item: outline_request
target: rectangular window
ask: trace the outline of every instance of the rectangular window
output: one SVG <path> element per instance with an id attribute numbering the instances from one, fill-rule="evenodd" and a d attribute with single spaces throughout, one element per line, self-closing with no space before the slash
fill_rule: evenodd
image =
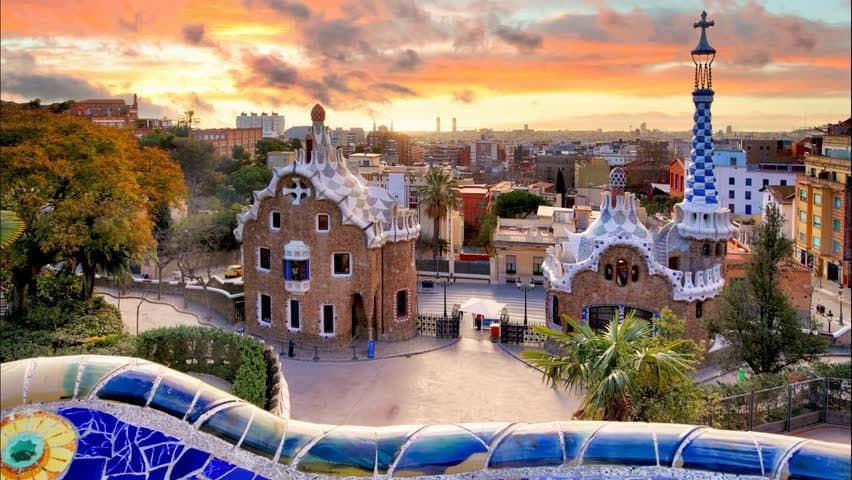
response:
<path id="1" fill-rule="evenodd" d="M 333 275 L 338 276 L 351 276 L 351 257 L 350 253 L 333 253 Z"/>
<path id="2" fill-rule="evenodd" d="M 808 198 L 806 190 L 802 189 L 800 189 L 799 192 L 799 196 L 800 200 L 805 201 L 807 201 L 807 197 Z"/>
<path id="3" fill-rule="evenodd" d="M 735 185 L 735 177 L 730 177 L 729 180 L 728 184 L 732 186 Z"/>
<path id="4" fill-rule="evenodd" d="M 542 266 L 543 261 L 543 257 L 533 257 L 533 275 L 543 275 Z"/>
<path id="5" fill-rule="evenodd" d="M 837 196 L 836 195 L 833 199 L 833 207 L 836 208 L 841 208 L 841 197 Z"/>
<path id="6" fill-rule="evenodd" d="M 408 290 L 401 290 L 396 293 L 396 315 L 399 319 L 401 317 L 406 317 L 408 314 Z"/>
<path id="7" fill-rule="evenodd" d="M 263 247 L 258 247 L 258 269 L 269 271 L 271 267 L 271 253 L 269 248 Z"/>
<path id="8" fill-rule="evenodd" d="M 284 279 L 292 281 L 305 281 L 310 279 L 309 272 L 309 260 L 284 260 L 283 262 Z"/>
<path id="9" fill-rule="evenodd" d="M 805 243 L 806 241 L 806 233 L 804 232 L 799 232 L 798 237 L 800 242 Z"/>
<path id="10" fill-rule="evenodd" d="M 762 186 L 768 186 L 769 184 L 769 180 L 767 179 L 762 179 Z"/>
<path id="11" fill-rule="evenodd" d="M 728 209 L 732 214 L 735 210 L 735 208 L 734 204 L 730 204 L 728 205 Z"/>
<path id="12" fill-rule="evenodd" d="M 265 325 L 267 326 L 271 324 L 271 314 L 272 310 L 271 301 L 271 296 L 264 294 L 259 294 L 258 309 L 258 321 L 261 325 Z"/>
<path id="13" fill-rule="evenodd" d="M 821 204 L 821 194 L 815 193 L 814 192 L 813 199 L 813 204 L 816 206 L 820 206 Z"/>
<path id="14" fill-rule="evenodd" d="M 333 335 L 335 330 L 334 326 L 335 322 L 334 305 L 330 305 L 322 305 L 322 333 L 325 335 Z"/>
<path id="15" fill-rule="evenodd" d="M 780 181 L 780 185 L 783 186 L 787 186 L 787 180 L 783 179 L 781 180 Z"/>
<path id="16" fill-rule="evenodd" d="M 516 272 L 516 256 L 514 255 L 507 255 L 506 258 L 506 273 L 509 274 L 515 274 Z"/>
<path id="17" fill-rule="evenodd" d="M 799 221 L 802 222 L 806 222 L 806 211 L 804 210 L 799 210 Z"/>
<path id="18" fill-rule="evenodd" d="M 841 220 L 839 219 L 833 219 L 833 230 L 839 232 L 841 229 Z"/>
<path id="19" fill-rule="evenodd" d="M 319 232 L 328 232 L 330 229 L 330 216 L 327 214 L 318 214 L 316 218 L 316 230 Z"/>
<path id="20" fill-rule="evenodd" d="M 751 215 L 752 213 L 752 206 L 750 205 L 746 205 L 745 208 L 745 214 L 747 215 Z"/>
<path id="21" fill-rule="evenodd" d="M 272 211 L 270 217 L 270 225 L 271 229 L 276 230 L 280 229 L 281 225 L 281 217 L 280 212 L 276 211 Z"/>
<path id="22" fill-rule="evenodd" d="M 736 157 L 730 157 L 729 162 L 729 166 L 736 166 Z"/>
<path id="23" fill-rule="evenodd" d="M 813 218 L 813 226 L 816 227 L 821 227 L 821 216 L 817 215 L 814 215 Z"/>
<path id="24" fill-rule="evenodd" d="M 728 194 L 729 199 L 735 199 L 735 191 L 729 189 Z"/>
<path id="25" fill-rule="evenodd" d="M 840 243 L 836 241 L 834 241 L 832 247 L 833 254 L 834 253 L 840 253 Z"/>
<path id="26" fill-rule="evenodd" d="M 818 236 L 814 236 L 812 240 L 812 242 L 813 248 L 817 249 L 821 248 L 821 237 Z"/>
<path id="27" fill-rule="evenodd" d="M 748 186 L 752 186 L 752 178 L 746 178 L 745 181 L 745 185 Z"/>
<path id="28" fill-rule="evenodd" d="M 745 194 L 745 199 L 747 200 L 751 200 L 751 191 L 746 191 Z"/>
<path id="29" fill-rule="evenodd" d="M 289 302 L 289 313 L 288 317 L 289 321 L 289 328 L 295 330 L 300 330 L 300 316 L 300 301 L 292 299 Z"/>

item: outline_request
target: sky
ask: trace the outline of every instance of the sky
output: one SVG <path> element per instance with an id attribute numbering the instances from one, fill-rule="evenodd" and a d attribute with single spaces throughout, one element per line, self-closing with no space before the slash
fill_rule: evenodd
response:
<path id="1" fill-rule="evenodd" d="M 17 102 L 39 97 L 43 102 L 139 96 L 141 116 L 177 118 L 192 109 L 203 127 L 233 127 L 240 112 L 277 112 L 284 115 L 286 127 L 309 124 L 309 110 L 317 101 L 325 106 L 329 126 L 371 128 L 373 121 L 403 131 L 434 130 L 437 116 L 446 131 L 455 116 L 459 129 L 538 129 L 626 130 L 646 123 L 648 129 L 687 130 L 691 127 L 693 66 L 689 54 L 700 34 L 693 26 L 703 9 L 716 24 L 708 30 L 708 39 L 718 52 L 713 67 L 715 129 L 779 131 L 848 119 L 852 105 L 852 66 L 850 62 L 850 0 L 717 0 L 704 2 L 691 0 L 628 1 L 624 0 L 144 0 L 3 0 L 0 4 L 0 98 Z"/>

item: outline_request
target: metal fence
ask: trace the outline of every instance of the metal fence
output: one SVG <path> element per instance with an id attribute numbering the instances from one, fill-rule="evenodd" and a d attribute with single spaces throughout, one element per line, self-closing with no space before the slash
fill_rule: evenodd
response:
<path id="1" fill-rule="evenodd" d="M 418 314 L 416 322 L 417 330 L 419 335 L 434 336 L 438 338 L 459 338 L 459 333 L 460 315 L 458 311 L 458 305 L 454 306 L 453 313 L 446 318 L 442 315 L 438 314 Z"/>
<path id="2" fill-rule="evenodd" d="M 534 329 L 532 325 L 524 325 L 501 320 L 500 325 L 500 329 L 501 343 L 540 346 L 544 345 L 546 337 Z"/>
<path id="3" fill-rule="evenodd" d="M 449 272 L 449 261 L 445 259 L 419 259 L 415 261 L 416 270 L 420 272 L 438 272 L 445 273 Z"/>
<path id="4" fill-rule="evenodd" d="M 852 386 L 849 379 L 824 377 L 729 397 L 722 399 L 720 413 L 714 418 L 709 419 L 708 423 L 715 427 L 732 430 L 749 430 L 776 433 L 793 431 L 814 424 L 822 423 L 850 425 L 852 418 L 849 411 L 852 404 Z"/>

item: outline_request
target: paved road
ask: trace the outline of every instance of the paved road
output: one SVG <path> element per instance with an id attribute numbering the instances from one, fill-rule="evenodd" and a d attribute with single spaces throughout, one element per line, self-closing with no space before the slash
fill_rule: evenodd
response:
<path id="1" fill-rule="evenodd" d="M 581 400 L 567 391 L 547 389 L 542 382 L 540 373 L 515 360 L 482 335 L 463 328 L 463 336 L 458 343 L 438 351 L 410 357 L 379 360 L 367 363 L 314 363 L 283 360 L 284 373 L 289 385 L 293 418 L 320 423 L 379 426 L 397 424 L 509 421 L 539 422 L 570 419 Z"/>
<path id="2" fill-rule="evenodd" d="M 504 284 L 470 283 L 455 282 L 447 287 L 447 312 L 452 311 L 453 304 L 461 304 L 473 297 L 485 299 L 491 299 L 500 303 L 505 303 L 511 320 L 517 322 L 522 322 L 524 317 L 524 292 L 513 285 Z M 426 278 L 420 277 L 418 285 L 418 311 L 422 313 L 431 313 L 442 314 L 444 306 L 443 286 L 436 281 L 433 289 L 422 289 L 421 282 Z M 545 324 L 545 296 L 544 287 L 539 285 L 527 293 L 527 313 L 530 324 Z M 470 316 L 466 314 L 465 319 L 468 323 L 472 322 Z"/>
<path id="3" fill-rule="evenodd" d="M 113 305 L 119 305 L 126 332 L 135 334 L 137 330 L 137 307 L 138 309 L 138 330 L 142 332 L 154 328 L 185 325 L 200 325 L 199 319 L 203 319 L 206 324 L 228 329 L 234 328 L 227 321 L 213 311 L 211 317 L 207 318 L 208 312 L 205 306 L 192 302 L 188 302 L 185 307 L 183 297 L 173 294 L 164 294 L 162 300 L 156 301 L 156 294 L 139 289 L 132 290 L 127 294 L 122 296 L 119 303 L 116 289 L 103 287 L 98 287 L 96 293 L 101 294 L 107 302 Z"/>

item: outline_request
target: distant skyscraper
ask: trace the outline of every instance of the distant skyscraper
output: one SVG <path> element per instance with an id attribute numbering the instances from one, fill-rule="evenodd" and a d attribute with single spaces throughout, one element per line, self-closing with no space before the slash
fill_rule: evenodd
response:
<path id="1" fill-rule="evenodd" d="M 524 130 L 527 131 L 528 131 L 528 124 L 525 123 L 524 126 Z"/>
<path id="2" fill-rule="evenodd" d="M 456 132 L 457 130 L 456 119 L 454 116 L 452 119 L 452 132 Z"/>
<path id="3" fill-rule="evenodd" d="M 254 112 L 247 114 L 244 111 L 241 115 L 236 117 L 236 127 L 239 129 L 244 129 L 261 128 L 263 137 L 279 137 L 285 130 L 284 116 L 273 112 L 270 114 L 263 112 L 259 115 Z"/>
<path id="4" fill-rule="evenodd" d="M 436 132 L 440 133 L 441 129 L 440 122 L 440 117 L 436 117 Z"/>

